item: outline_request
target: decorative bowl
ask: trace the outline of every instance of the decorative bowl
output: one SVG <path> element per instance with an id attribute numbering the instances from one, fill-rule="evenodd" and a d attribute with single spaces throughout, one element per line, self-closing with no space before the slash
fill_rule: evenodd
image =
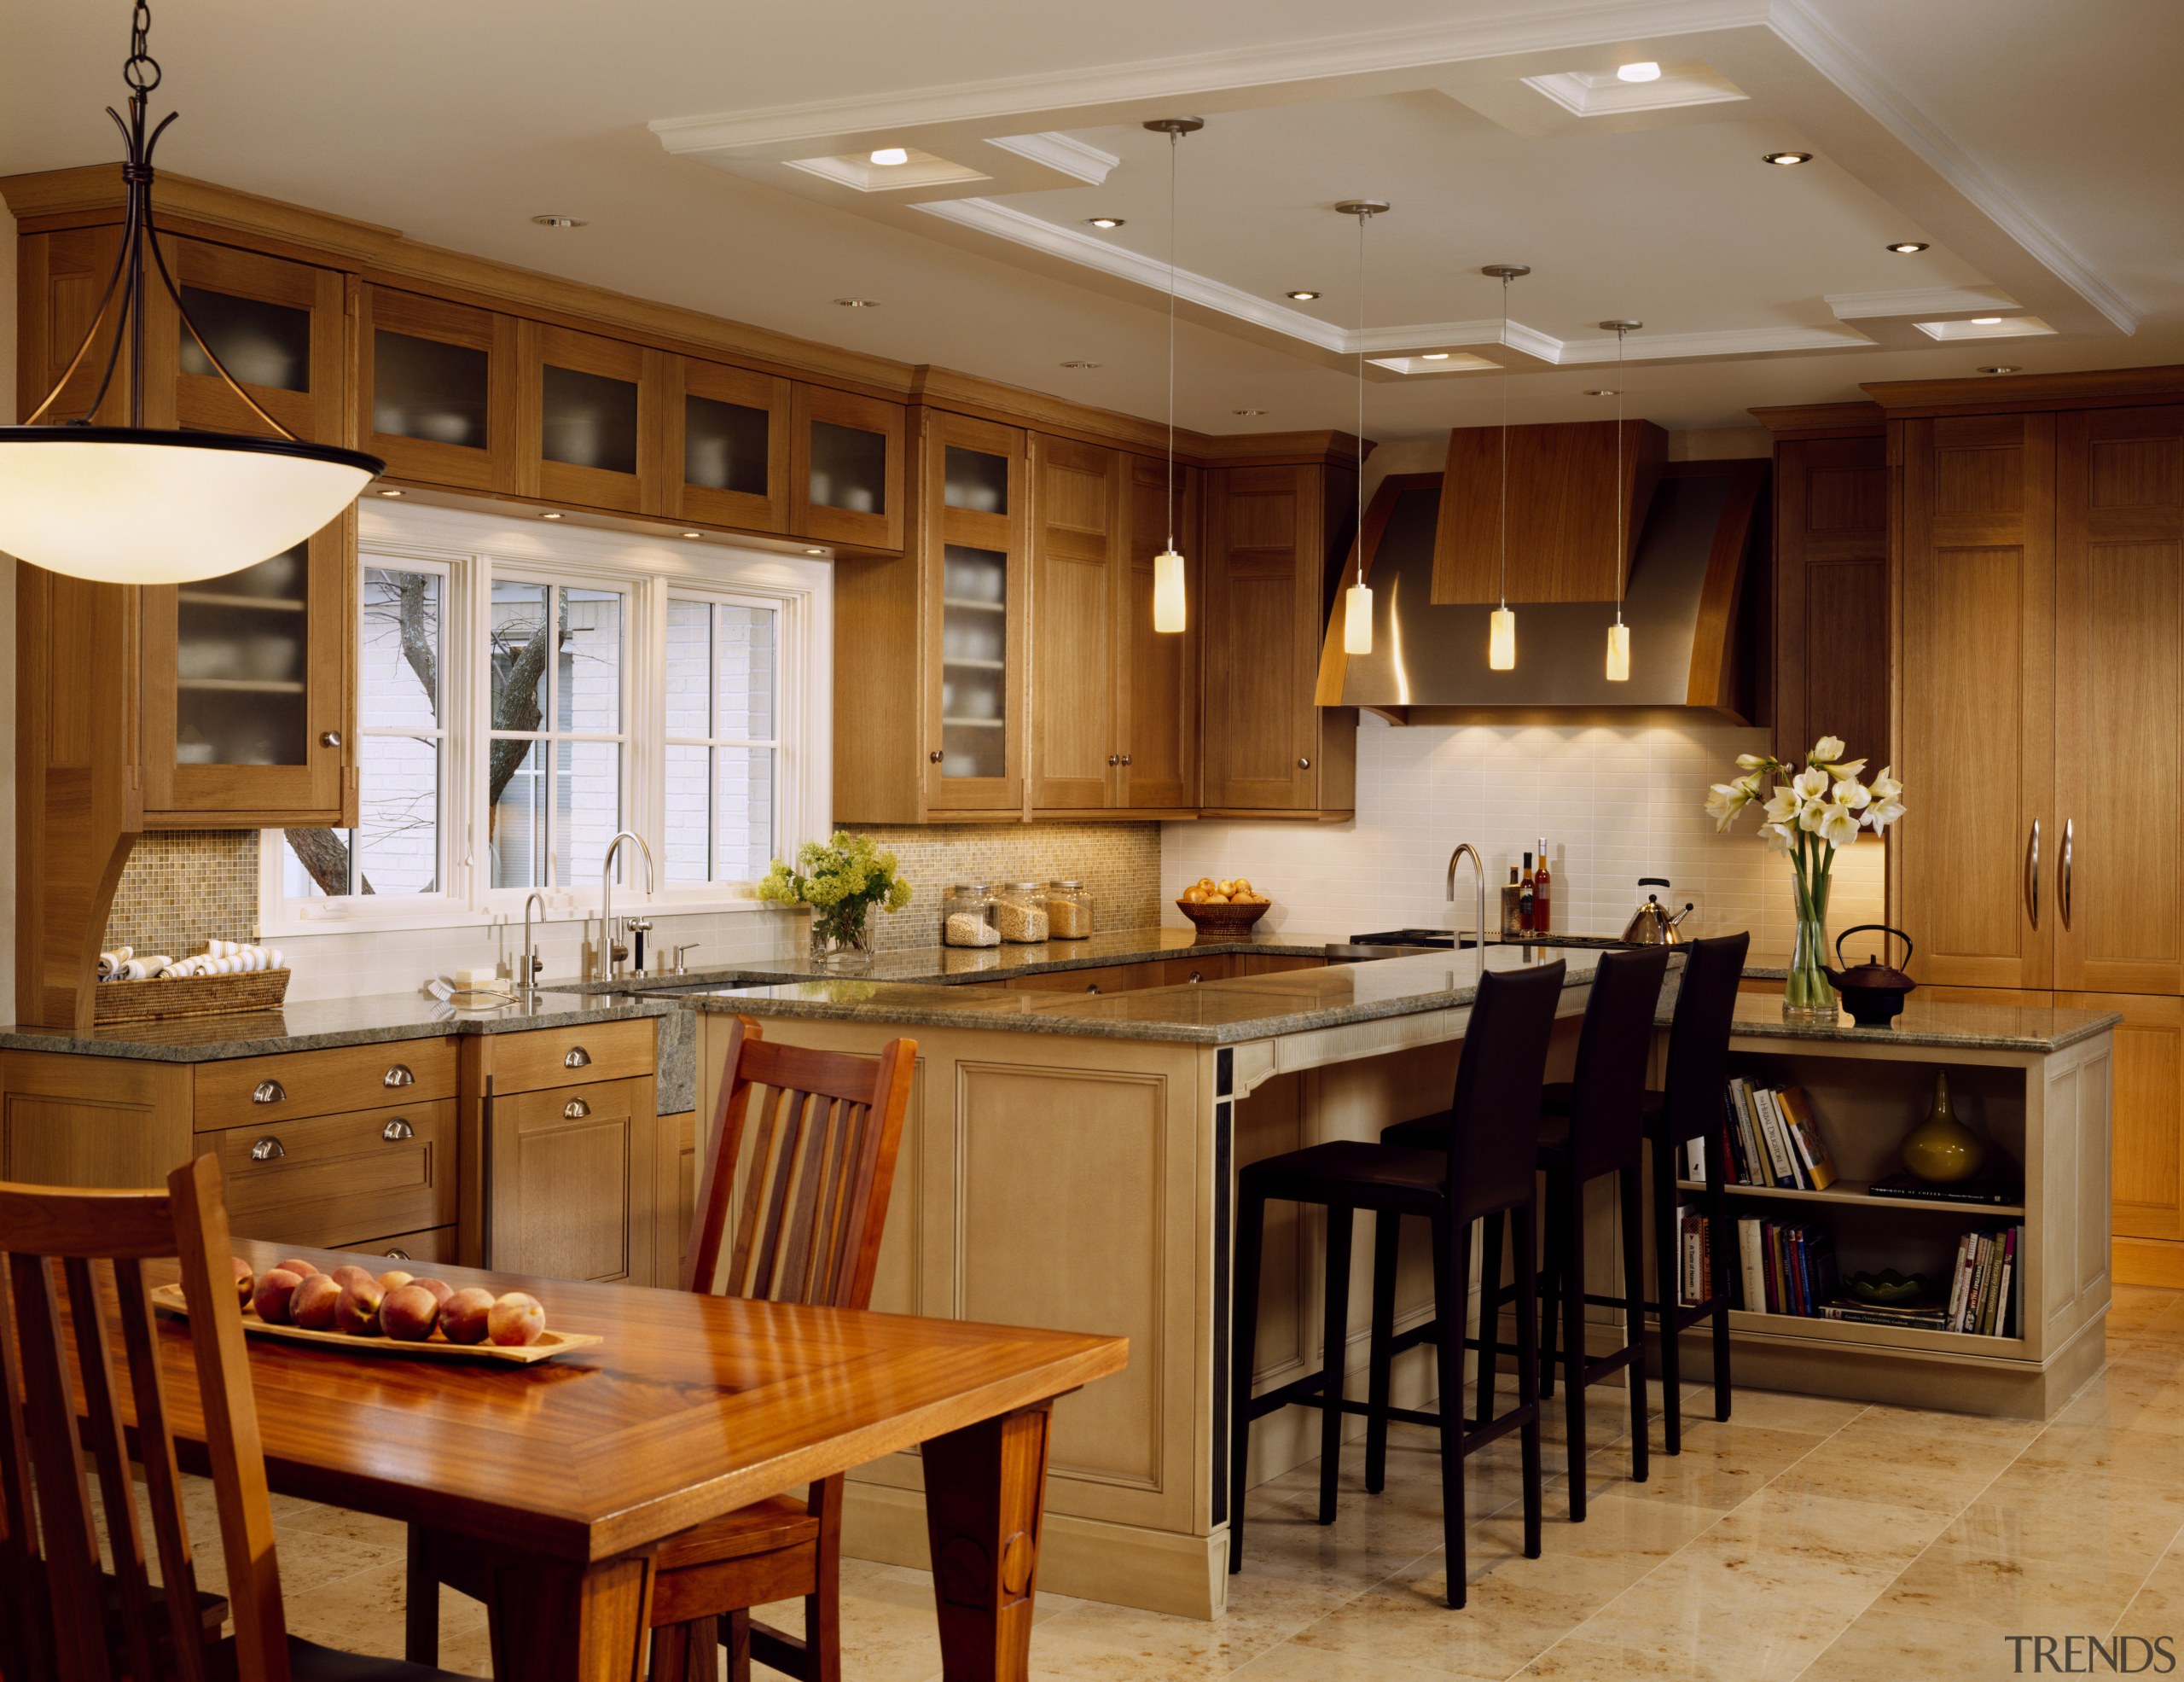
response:
<path id="1" fill-rule="evenodd" d="M 1177 907 L 1203 935 L 1239 936 L 1248 932 L 1270 907 L 1265 903 L 1194 903 L 1177 900 Z"/>
<path id="2" fill-rule="evenodd" d="M 1852 1275 L 1848 1281 L 1850 1294 L 1858 1301 L 1881 1306 L 1896 1306 L 1916 1301 L 1926 1294 L 1929 1283 L 1924 1273 L 1915 1273 L 1907 1278 L 1891 1267 L 1877 1272 L 1861 1272 Z"/>

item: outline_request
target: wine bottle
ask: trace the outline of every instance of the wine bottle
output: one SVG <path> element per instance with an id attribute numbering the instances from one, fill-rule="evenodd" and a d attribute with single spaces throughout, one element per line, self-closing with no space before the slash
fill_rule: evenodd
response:
<path id="1" fill-rule="evenodd" d="M 1548 868 L 1544 836 L 1539 838 L 1537 866 L 1534 874 L 1533 929 L 1535 934 L 1542 936 L 1550 933 L 1552 927 L 1552 879 Z"/>
<path id="2" fill-rule="evenodd" d="M 1519 907 L 1520 929 L 1528 935 L 1535 931 L 1536 891 L 1533 870 L 1533 855 L 1527 851 L 1523 856 L 1523 867 L 1519 889 Z"/>

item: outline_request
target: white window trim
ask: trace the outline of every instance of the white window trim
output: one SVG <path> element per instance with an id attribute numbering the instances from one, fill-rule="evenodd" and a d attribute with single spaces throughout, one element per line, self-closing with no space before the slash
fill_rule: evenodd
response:
<path id="1" fill-rule="evenodd" d="M 787 857 L 802 842 L 831 834 L 833 601 L 831 566 L 824 561 L 739 544 L 688 543 L 423 504 L 391 509 L 367 499 L 360 510 L 359 569 L 378 560 L 446 567 L 450 580 L 444 608 L 448 663 L 456 672 L 442 681 L 448 748 L 447 786 L 457 793 L 444 818 L 444 893 L 292 901 L 283 895 L 282 830 L 261 831 L 259 885 L 260 938 L 485 925 L 519 918 L 530 890 L 486 887 L 481 833 L 491 698 L 490 664 L 477 655 L 495 573 L 543 583 L 625 581 L 630 592 L 625 676 L 625 821 L 660 850 L 665 808 L 665 696 L 657 683 L 637 686 L 629 674 L 657 668 L 671 589 L 774 607 L 779 611 L 780 750 L 777 850 Z M 722 893 L 720 884 L 642 890 L 642 864 L 624 864 L 617 905 L 677 912 L 755 912 L 771 909 L 745 893 Z M 598 914 L 600 893 L 596 882 L 569 884 L 546 892 L 550 922 L 576 921 Z"/>

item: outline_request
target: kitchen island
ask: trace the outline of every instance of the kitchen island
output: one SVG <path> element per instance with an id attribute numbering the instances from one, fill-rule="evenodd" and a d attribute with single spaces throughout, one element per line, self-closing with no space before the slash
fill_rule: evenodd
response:
<path id="1" fill-rule="evenodd" d="M 920 1056 L 874 1307 L 898 1312 L 1118 1333 L 1131 1339 L 1130 1371 L 1056 1408 L 1041 1580 L 1055 1592 L 1208 1617 L 1224 1607 L 1226 1525 L 1240 1492 L 1226 1485 L 1232 1193 L 1238 1165 L 1329 1138 L 1374 1138 L 1385 1124 L 1445 1108 L 1479 972 L 1565 959 L 1569 973 L 1554 1060 L 1566 1071 L 1597 952 L 1492 947 L 1264 973 L 1193 960 L 1200 980 L 1090 992 L 1033 973 L 953 986 L 837 976 L 717 990 L 685 1000 L 699 1016 L 700 1117 L 710 1120 L 732 1016 L 758 1017 L 770 1039 L 867 1053 L 901 1033 L 919 1040 Z M 2107 1289 L 2108 1017 L 2082 1012 L 1912 1005 L 1896 1031 L 1786 1029 L 1777 1000 L 1742 1001 L 1737 1056 L 1786 1059 L 1829 1105 L 1846 1174 L 1873 1170 L 1921 1113 L 1935 1068 L 1970 1071 L 1978 1122 L 2024 1170 L 2027 1335 L 1993 1340 L 1751 1315 L 1738 1323 L 1739 1381 L 2046 1417 L 2100 1361 Z M 1322 1231 L 1318 1213 L 1275 1205 L 1268 1233 L 1255 1383 L 1269 1388 L 1318 1370 Z M 918 1462 L 900 1455 L 853 1476 L 845 1522 L 851 1551 L 915 1564 L 925 1545 Z M 1316 1453 L 1316 1421 L 1292 1408 L 1254 1428 L 1251 1481 L 1274 1476 Z M 1420 1324 L 1432 1301 L 1424 1230 L 1405 1233 L 1397 1325 Z M 1877 1232 L 1910 1221 L 1919 1251 L 1978 1210 L 1856 1210 Z M 1346 1365 L 1362 1397 L 1369 1267 L 1356 1259 Z M 1397 1371 L 1397 1406 L 1431 1402 L 1431 1372 L 1421 1352 Z M 1612 1228 L 1592 1222 L 1602 1281 L 1612 1281 Z"/>

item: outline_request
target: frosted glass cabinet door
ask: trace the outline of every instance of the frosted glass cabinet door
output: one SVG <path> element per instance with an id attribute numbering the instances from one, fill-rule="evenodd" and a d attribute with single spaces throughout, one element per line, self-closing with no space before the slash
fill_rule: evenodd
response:
<path id="1" fill-rule="evenodd" d="M 524 490 L 550 500 L 630 513 L 665 513 L 668 501 L 660 447 L 659 397 L 665 359 L 662 352 L 615 340 L 526 321 L 519 325 L 524 370 L 520 403 L 525 431 Z"/>
<path id="2" fill-rule="evenodd" d="M 903 543 L 903 470 L 906 411 L 899 404 L 817 387 L 796 386 L 790 475 L 793 532 L 817 541 L 840 543 L 861 548 L 899 550 Z"/>
<path id="3" fill-rule="evenodd" d="M 1015 810 L 1021 806 L 1025 682 L 1023 433 L 1016 428 L 927 412 L 921 442 L 926 495 L 921 539 L 928 582 L 930 641 L 937 662 L 928 678 L 925 776 L 926 805 L 935 812 Z"/>
<path id="4" fill-rule="evenodd" d="M 346 766 L 352 762 L 345 675 L 355 620 L 347 591 L 351 515 L 346 515 L 306 543 L 237 573 L 179 587 L 143 590 L 143 734 L 147 817 L 171 828 L 342 823 Z"/>
<path id="5" fill-rule="evenodd" d="M 357 403 L 363 447 L 386 460 L 386 476 L 460 488 L 514 491 L 518 454 L 515 425 L 517 324 L 514 317 L 398 291 L 367 286 L 362 306 Z"/>
<path id="6" fill-rule="evenodd" d="M 277 435 L 219 376 L 213 356 L 267 414 L 299 439 L 342 443 L 345 416 L 343 277 L 336 271 L 194 241 L 161 242 L 196 335 L 186 329 L 172 300 L 154 282 L 148 295 L 145 396 L 152 424 L 265 436 Z"/>
<path id="7" fill-rule="evenodd" d="M 664 447 L 670 483 L 675 487 L 674 513 L 682 519 L 752 532 L 781 533 L 788 530 L 788 484 L 793 386 L 785 379 L 692 358 L 668 358 Z"/>

